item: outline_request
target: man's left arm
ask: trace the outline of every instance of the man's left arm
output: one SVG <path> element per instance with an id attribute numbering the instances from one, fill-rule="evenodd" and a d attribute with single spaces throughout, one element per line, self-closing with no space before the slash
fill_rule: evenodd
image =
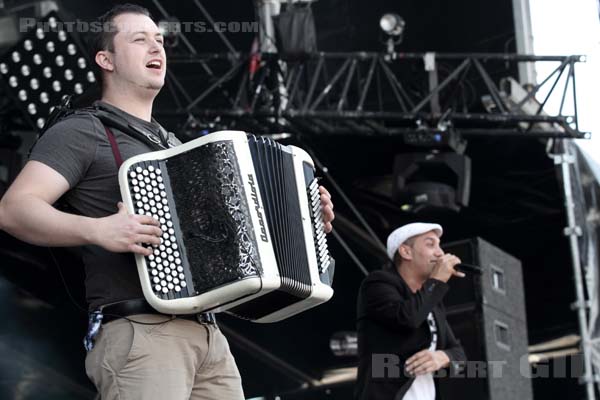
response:
<path id="1" fill-rule="evenodd" d="M 424 350 L 417 353 L 406 360 L 406 371 L 414 375 L 421 375 L 434 372 L 444 368 L 450 368 L 450 375 L 459 370 L 460 364 L 467 360 L 463 348 L 459 340 L 457 340 L 446 318 L 444 318 L 446 337 L 446 348 L 434 351 Z"/>

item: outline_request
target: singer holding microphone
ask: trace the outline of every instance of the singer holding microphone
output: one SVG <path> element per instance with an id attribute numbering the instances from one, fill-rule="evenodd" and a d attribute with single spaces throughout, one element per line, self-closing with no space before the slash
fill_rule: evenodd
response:
<path id="1" fill-rule="evenodd" d="M 440 394 L 436 392 L 435 373 L 445 368 L 457 368 L 456 362 L 467 361 L 463 349 L 455 337 L 446 319 L 442 300 L 448 289 L 447 280 L 465 277 L 464 273 L 454 269 L 462 260 L 451 254 L 445 254 L 440 247 L 440 241 L 443 231 L 441 225 L 428 223 L 412 223 L 398 228 L 389 235 L 387 241 L 387 252 L 391 262 L 388 267 L 370 273 L 361 284 L 358 297 L 357 324 L 359 364 L 356 391 L 356 398 L 360 400 L 441 400 Z"/>

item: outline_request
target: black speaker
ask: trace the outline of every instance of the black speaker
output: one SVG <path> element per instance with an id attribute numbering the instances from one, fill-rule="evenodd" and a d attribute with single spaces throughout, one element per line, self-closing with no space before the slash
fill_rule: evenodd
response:
<path id="1" fill-rule="evenodd" d="M 440 391 L 444 400 L 460 399 L 487 400 L 531 400 L 533 396 L 531 382 L 527 374 L 529 370 L 528 355 L 528 341 L 521 264 L 517 259 L 480 238 L 450 243 L 443 246 L 445 251 L 456 255 L 466 264 L 470 264 L 476 268 L 462 268 L 467 277 L 450 279 L 449 283 L 450 289 L 444 300 L 447 311 L 447 319 L 453 331 L 462 344 L 469 362 L 457 377 L 440 380 Z"/>

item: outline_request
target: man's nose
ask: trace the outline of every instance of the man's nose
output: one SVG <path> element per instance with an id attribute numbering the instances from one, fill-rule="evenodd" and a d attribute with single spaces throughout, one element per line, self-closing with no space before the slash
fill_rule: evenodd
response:
<path id="1" fill-rule="evenodd" d="M 160 43 L 155 39 L 152 42 L 152 44 L 150 50 L 153 53 L 158 53 L 161 51 L 161 47 L 162 47 Z"/>
<path id="2" fill-rule="evenodd" d="M 436 257 L 440 257 L 444 256 L 445 253 L 444 253 L 443 249 L 440 248 L 439 247 L 435 253 L 435 254 Z"/>

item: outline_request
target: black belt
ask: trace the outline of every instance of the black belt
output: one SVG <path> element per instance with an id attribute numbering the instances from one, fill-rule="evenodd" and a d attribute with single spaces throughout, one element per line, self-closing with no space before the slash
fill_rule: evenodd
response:
<path id="1" fill-rule="evenodd" d="M 153 309 L 145 299 L 131 299 L 103 306 L 100 306 L 100 310 L 103 315 L 102 323 L 106 323 L 121 318 L 137 314 L 150 314 L 163 315 L 167 317 L 190 320 L 208 324 L 216 324 L 214 313 L 203 313 L 184 315 L 174 315 L 162 314 Z"/>

